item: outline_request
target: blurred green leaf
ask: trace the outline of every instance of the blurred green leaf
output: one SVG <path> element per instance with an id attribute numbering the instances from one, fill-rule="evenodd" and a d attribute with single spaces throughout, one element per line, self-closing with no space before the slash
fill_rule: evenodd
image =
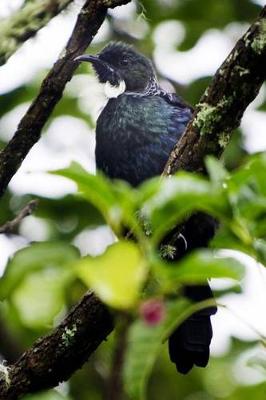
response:
<path id="1" fill-rule="evenodd" d="M 105 223 L 103 218 L 98 209 L 80 196 L 70 194 L 58 199 L 52 199 L 44 197 L 38 197 L 39 201 L 39 205 L 35 213 L 36 217 L 42 217 L 45 221 L 49 221 L 51 228 L 51 233 L 52 239 L 71 241 L 84 229 L 96 227 Z"/>
<path id="2" fill-rule="evenodd" d="M 223 192 L 224 189 L 216 188 L 209 182 L 205 179 L 194 174 L 184 172 L 180 172 L 170 178 L 160 179 L 155 179 L 143 184 L 140 190 L 143 195 L 144 202 L 143 205 L 143 213 L 151 223 L 151 227 L 154 232 L 154 236 L 157 240 L 161 238 L 163 234 L 176 225 L 183 219 L 187 217 L 194 211 L 204 211 L 220 218 L 230 218 L 230 208 L 226 197 Z"/>
<path id="3" fill-rule="evenodd" d="M 221 186 L 228 176 L 228 173 L 220 161 L 215 158 L 211 156 L 208 156 L 205 160 L 206 168 L 207 166 L 207 171 L 213 184 L 213 185 L 218 187 Z"/>
<path id="4" fill-rule="evenodd" d="M 266 182 L 265 178 L 266 162 L 266 154 L 258 154 L 250 157 L 244 166 L 232 174 L 226 183 L 226 191 L 231 205 L 233 216 L 231 227 L 234 232 L 238 235 L 245 245 L 252 246 L 252 242 L 254 237 L 263 239 L 266 235 Z"/>
<path id="5" fill-rule="evenodd" d="M 53 325 L 54 318 L 62 309 L 64 305 L 64 292 L 65 286 L 73 276 L 71 270 L 64 270 L 61 268 L 45 268 L 47 269 L 28 274 L 12 293 L 11 300 L 18 312 L 21 321 L 24 326 L 34 329 L 49 328 Z"/>
<path id="6" fill-rule="evenodd" d="M 96 257 L 88 257 L 84 258 L 74 265 L 75 270 L 77 275 L 88 287 L 93 289 L 102 301 L 113 307 L 121 309 L 127 309 L 134 306 L 139 296 L 139 291 L 145 280 L 147 271 L 145 262 L 137 245 L 131 242 L 121 241 L 108 247 L 106 251 L 103 255 Z"/>
<path id="7" fill-rule="evenodd" d="M 254 247 L 256 251 L 257 256 L 257 260 L 262 263 L 266 268 L 266 240 L 258 239 L 254 241 Z"/>
<path id="8" fill-rule="evenodd" d="M 69 168 L 57 171 L 51 173 L 63 176 L 72 180 L 78 185 L 79 190 L 86 199 L 99 209 L 102 214 L 114 230 L 119 230 L 123 218 L 136 221 L 133 211 L 135 207 L 136 199 L 135 201 L 134 190 L 125 182 L 119 181 L 113 182 L 101 174 L 93 175 L 88 173 L 82 166 L 75 162 L 72 162 Z"/>
<path id="9" fill-rule="evenodd" d="M 23 400 L 70 400 L 72 399 L 68 396 L 64 396 L 57 391 L 55 390 L 48 390 L 50 391 L 40 392 L 36 393 L 38 394 L 33 394 L 27 395 L 23 397 Z"/>
<path id="10" fill-rule="evenodd" d="M 246 162 L 243 166 L 233 173 L 229 182 L 229 190 L 233 193 L 238 192 L 240 187 L 249 187 L 258 193 L 262 195 L 266 196 L 266 184 L 265 180 L 266 158 L 266 153 L 260 153 L 248 157 Z"/>
<path id="11" fill-rule="evenodd" d="M 209 250 L 199 250 L 191 253 L 177 263 L 167 263 L 160 260 L 155 263 L 154 268 L 157 278 L 161 285 L 167 289 L 165 290 L 172 290 L 176 288 L 177 284 L 184 283 L 186 284 L 206 282 L 207 279 L 212 278 L 230 278 L 238 280 L 242 279 L 244 274 L 244 265 L 237 260 L 231 257 L 224 257 Z"/>
<path id="12" fill-rule="evenodd" d="M 212 28 L 217 29 L 224 27 L 232 22 L 237 22 L 252 21 L 257 15 L 260 9 L 259 5 L 255 4 L 248 0 L 241 0 L 241 7 L 239 7 L 239 0 L 225 0 L 221 1 L 205 0 L 204 2 L 197 0 L 182 0 L 168 1 L 156 0 L 155 3 L 148 0 L 142 0 L 139 5 L 140 12 L 144 9 L 144 13 L 151 26 L 156 26 L 161 22 L 168 20 L 176 20 L 184 24 L 186 31 L 185 37 L 179 49 L 184 51 L 190 49 L 199 39 L 204 32 Z"/>
<path id="13" fill-rule="evenodd" d="M 94 175 L 87 172 L 81 165 L 76 162 L 72 162 L 68 168 L 61 170 L 55 171 L 51 171 L 52 174 L 63 176 L 72 180 L 77 184 L 78 188 L 83 194 L 86 198 L 94 204 L 98 205 L 99 208 L 103 210 L 103 212 L 116 205 L 117 199 L 112 189 L 112 184 L 110 180 L 102 175 Z"/>
<path id="14" fill-rule="evenodd" d="M 30 246 L 16 252 L 12 259 L 10 260 L 0 281 L 0 299 L 2 300 L 7 297 L 9 297 L 16 288 L 27 275 L 45 268 L 64 268 L 79 257 L 78 250 L 73 246 L 65 243 L 55 242 L 44 242 L 40 243 L 35 243 Z"/>
<path id="15" fill-rule="evenodd" d="M 212 240 L 211 243 L 211 247 L 215 248 L 216 249 L 230 249 L 240 251 L 249 255 L 256 258 L 256 252 L 253 246 L 253 242 L 249 243 L 246 243 L 242 241 L 239 237 L 227 227 L 223 225 L 219 227 L 218 231 L 215 236 Z"/>
<path id="16" fill-rule="evenodd" d="M 229 143 L 225 149 L 222 155 L 221 159 L 222 159 L 227 170 L 231 171 L 236 169 L 237 168 L 242 164 L 243 160 L 247 155 L 247 151 L 244 145 L 244 141 L 242 129 L 238 128 L 233 133 Z"/>
<path id="17" fill-rule="evenodd" d="M 166 319 L 156 326 L 148 326 L 143 320 L 138 320 L 131 325 L 128 341 L 128 346 L 124 366 L 124 382 L 126 392 L 131 400 L 143 400 L 146 398 L 145 393 L 147 382 L 153 366 L 160 350 L 162 347 L 162 342 L 165 336 L 173 326 L 173 321 L 175 327 L 182 322 L 182 313 L 187 309 L 189 302 L 180 298 L 179 300 L 167 303 L 166 306 Z M 177 319 L 179 315 L 180 320 Z"/>

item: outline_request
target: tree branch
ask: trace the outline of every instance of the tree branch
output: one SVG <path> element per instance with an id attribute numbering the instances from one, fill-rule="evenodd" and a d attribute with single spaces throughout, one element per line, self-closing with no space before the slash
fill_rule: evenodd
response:
<path id="1" fill-rule="evenodd" d="M 204 172 L 204 158 L 210 154 L 218 157 L 222 154 L 230 139 L 234 129 L 240 125 L 242 116 L 247 107 L 257 95 L 266 77 L 266 6 L 262 9 L 258 18 L 238 42 L 216 73 L 196 107 L 192 118 L 181 138 L 174 147 L 162 175 L 170 175 L 181 169 L 196 172 Z M 175 244 L 175 236 L 178 231 L 186 237 L 188 244 L 187 251 L 200 247 L 206 247 L 215 234 L 217 223 L 212 217 L 202 213 L 195 213 L 183 225 L 176 227 L 174 236 L 168 235 L 166 241 Z M 179 257 L 184 255 L 181 251 Z"/>
<path id="2" fill-rule="evenodd" d="M 266 5 L 262 10 L 259 17 L 250 27 L 244 36 L 239 40 L 234 48 L 221 66 L 217 71 L 210 85 L 206 90 L 196 108 L 195 112 L 182 137 L 177 143 L 170 156 L 164 171 L 164 175 L 170 175 L 180 169 L 194 171 L 202 171 L 204 168 L 204 157 L 209 154 L 219 157 L 228 143 L 233 130 L 239 126 L 244 112 L 247 107 L 257 95 L 266 77 Z"/>
<path id="3" fill-rule="evenodd" d="M 0 65 L 3 65 L 8 59 L 20 46 L 24 42 L 31 37 L 32 37 L 54 17 L 69 5 L 74 0 L 36 0 L 25 3 L 22 8 L 8 18 L 0 21 L 0 35 L 1 39 L 0 44 Z"/>
<path id="4" fill-rule="evenodd" d="M 37 200 L 31 200 L 26 206 L 22 208 L 16 217 L 11 221 L 6 222 L 4 225 L 0 226 L 0 234 L 3 233 L 8 234 L 13 232 L 16 230 L 18 226 L 25 217 L 30 215 L 33 213 L 37 206 L 38 202 Z"/>
<path id="5" fill-rule="evenodd" d="M 228 135 L 239 123 L 244 110 L 256 95 L 265 77 L 265 18 L 266 6 L 260 16 L 238 43 L 233 51 L 216 74 L 210 86 L 206 91 L 187 130 L 171 155 L 165 172 L 171 174 L 178 168 L 193 170 L 202 170 L 204 156 L 210 153 L 219 155 L 223 149 Z M 112 319 L 105 306 L 92 294 L 87 294 L 60 326 L 48 336 L 38 340 L 15 364 L 9 367 L 8 374 L 4 374 L 0 383 L 0 399 L 13 400 L 27 393 L 55 386 L 60 381 L 68 379 L 74 371 L 82 365 L 113 328 Z M 55 65 L 44 82 L 39 95 L 22 121 L 17 133 L 0 157 L 0 173 L 1 193 L 3 193 L 9 181 L 33 144 L 38 140 L 41 129 L 61 95 L 65 84 L 72 74 L 75 68 L 71 60 L 80 53 L 91 39 L 104 17 L 106 10 L 102 4 L 109 5 L 110 1 L 101 2 L 94 0 L 86 3 L 64 55 Z M 85 38 L 89 29 L 90 39 Z M 16 158 L 13 166 L 11 156 Z M 95 8 L 90 7 L 93 2 Z M 15 156 L 18 150 L 19 156 Z"/>
<path id="6" fill-rule="evenodd" d="M 71 78 L 78 64 L 73 62 L 74 58 L 83 53 L 91 42 L 105 18 L 107 11 L 107 7 L 116 7 L 114 6 L 128 3 L 131 0 L 87 0 L 79 13 L 73 32 L 62 54 L 56 62 L 44 80 L 38 95 L 20 122 L 14 136 L 0 154 L 0 197 L 4 193 L 9 182 L 34 144 L 39 140 L 41 133 L 43 127 L 50 116 L 55 106 L 61 98 L 66 84 Z"/>
<path id="7" fill-rule="evenodd" d="M 62 323 L 49 335 L 35 342 L 31 349 L 25 352 L 17 362 L 7 369 L 6 374 L 0 374 L 0 400 L 13 400 L 19 398 L 23 395 L 57 386 L 59 382 L 67 380 L 77 369 L 81 367 L 91 354 L 113 329 L 113 324 L 112 319 L 108 310 L 92 293 L 88 293 L 83 298 L 73 309 Z"/>

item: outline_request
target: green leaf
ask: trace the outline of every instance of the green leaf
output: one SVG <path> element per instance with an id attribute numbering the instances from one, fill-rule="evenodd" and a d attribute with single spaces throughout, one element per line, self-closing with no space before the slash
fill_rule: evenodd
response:
<path id="1" fill-rule="evenodd" d="M 266 241 L 261 239 L 256 239 L 254 243 L 254 248 L 256 252 L 257 258 L 258 261 L 262 263 L 266 268 Z"/>
<path id="2" fill-rule="evenodd" d="M 266 196 L 266 184 L 265 180 L 266 160 L 266 153 L 261 153 L 248 157 L 246 164 L 241 168 L 232 174 L 230 181 L 229 180 L 230 184 L 229 188 L 231 192 L 237 193 L 240 187 L 244 186 L 248 186 L 252 188 L 257 193 Z"/>
<path id="3" fill-rule="evenodd" d="M 71 270 L 64 270 L 61 268 L 49 268 L 44 270 L 38 271 L 27 275 L 17 288 L 16 288 L 12 294 L 11 300 L 19 314 L 19 317 L 23 325 L 29 328 L 36 329 L 50 328 L 56 315 L 62 310 L 64 303 L 65 286 L 73 276 Z"/>
<path id="4" fill-rule="evenodd" d="M 172 331 L 175 327 L 183 321 L 183 314 L 189 305 L 188 300 L 181 300 L 173 301 L 166 304 L 166 319 L 156 326 L 148 326 L 143 320 L 138 320 L 131 326 L 128 339 L 128 345 L 124 365 L 124 382 L 126 392 L 131 400 L 144 400 L 147 381 L 159 352 L 162 347 L 162 343 L 165 335 Z"/>
<path id="5" fill-rule="evenodd" d="M 87 172 L 81 165 L 76 162 L 72 162 L 68 168 L 50 172 L 53 174 L 59 175 L 68 178 L 72 180 L 77 184 L 78 188 L 87 199 L 94 204 L 95 204 L 104 212 L 113 207 L 117 205 L 117 200 L 112 189 L 112 185 L 110 181 L 106 179 L 101 175 L 94 175 Z"/>
<path id="6" fill-rule="evenodd" d="M 44 219 L 53 225 L 49 228 L 56 230 L 55 234 L 62 235 L 67 241 L 71 241 L 79 233 L 84 229 L 104 224 L 104 219 L 97 209 L 80 196 L 70 194 L 60 198 L 54 198 L 38 197 L 40 200 L 40 204 L 35 213 L 35 215 Z M 68 229 L 65 229 L 66 225 Z"/>
<path id="7" fill-rule="evenodd" d="M 65 243 L 57 242 L 44 242 L 40 243 L 35 243 L 30 246 L 17 251 L 13 257 L 9 262 L 6 268 L 3 276 L 0 280 L 0 300 L 10 296 L 15 289 L 21 282 L 27 274 L 46 268 L 50 268 L 54 267 L 61 268 L 65 267 L 79 257 L 79 251 L 73 246 Z"/>
<path id="8" fill-rule="evenodd" d="M 64 396 L 57 391 L 55 390 L 50 390 L 48 391 L 43 392 L 39 392 L 36 394 L 30 394 L 23 397 L 23 400 L 70 400 L 70 397 L 66 396 Z"/>
<path id="9" fill-rule="evenodd" d="M 239 236 L 238 236 L 233 232 L 232 232 L 228 226 L 220 226 L 214 238 L 211 242 L 211 246 L 215 249 L 229 249 L 241 251 L 251 256 L 254 256 L 254 251 L 251 245 L 249 245 L 240 240 Z"/>
<path id="10" fill-rule="evenodd" d="M 228 176 L 228 172 L 226 170 L 223 166 L 221 162 L 212 156 L 208 156 L 205 160 L 206 165 L 208 173 L 213 184 L 218 187 L 221 187 L 222 183 L 225 181 Z"/>
<path id="11" fill-rule="evenodd" d="M 138 299 L 140 290 L 146 277 L 147 270 L 145 262 L 137 245 L 131 242 L 121 241 L 109 247 L 103 255 L 96 257 L 87 257 L 78 262 L 75 267 L 77 276 L 89 287 L 93 289 L 103 302 L 113 307 L 120 309 L 127 309 L 133 307 Z"/>
<path id="12" fill-rule="evenodd" d="M 94 175 L 89 173 L 79 164 L 73 161 L 70 166 L 66 169 L 51 172 L 51 173 L 66 177 L 74 181 L 77 185 L 84 198 L 94 205 L 102 214 L 115 231 L 119 230 L 120 225 L 124 219 L 136 222 L 134 216 L 134 212 L 136 205 L 135 191 L 126 182 L 118 181 L 113 182 L 101 174 Z"/>
<path id="13" fill-rule="evenodd" d="M 228 199 L 230 203 L 232 211 L 232 219 L 230 224 L 230 228 L 234 234 L 236 234 L 245 246 L 251 246 L 254 237 L 259 238 L 265 237 L 266 233 L 266 182 L 265 178 L 266 162 L 265 154 L 258 154 L 249 157 L 247 163 L 240 169 L 232 174 L 226 183 L 227 185 L 226 190 Z"/>
<path id="14" fill-rule="evenodd" d="M 230 278 L 240 280 L 244 274 L 244 266 L 237 260 L 230 257 L 223 257 L 214 253 L 214 252 L 207 250 L 200 250 L 192 253 L 187 256 L 181 261 L 177 263 L 168 263 L 159 260 L 154 266 L 154 270 L 160 283 L 167 290 L 175 289 L 177 284 L 180 283 L 191 284 L 204 282 L 209 278 Z"/>
<path id="15" fill-rule="evenodd" d="M 222 218 L 229 218 L 231 214 L 228 202 L 223 190 L 215 188 L 205 179 L 194 174 L 180 172 L 170 178 L 160 179 L 155 179 L 144 184 L 140 189 L 144 200 L 143 209 L 143 214 L 150 220 L 155 239 L 158 241 L 163 235 L 167 231 L 194 211 L 205 211 L 215 216 Z"/>

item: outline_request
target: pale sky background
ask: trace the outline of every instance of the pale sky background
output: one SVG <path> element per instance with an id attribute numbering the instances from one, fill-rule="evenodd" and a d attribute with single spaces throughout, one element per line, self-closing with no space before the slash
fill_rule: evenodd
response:
<path id="1" fill-rule="evenodd" d="M 46 133 L 30 152 L 19 171 L 9 185 L 14 193 L 21 194 L 29 193 L 54 197 L 75 191 L 75 185 L 62 178 L 48 175 L 44 171 L 67 166 L 73 159 L 79 162 L 91 172 L 95 172 L 94 153 L 94 136 L 85 123 L 79 119 L 68 116 L 63 116 L 54 120 Z M 184 29 L 180 22 L 171 21 L 161 24 L 156 30 L 153 37 L 155 45 L 154 58 L 157 69 L 165 75 L 183 84 L 187 84 L 200 77 L 214 74 L 237 40 L 246 29 L 247 25 L 231 24 L 222 31 L 213 29 L 206 32 L 191 50 L 184 52 L 175 51 L 175 46 L 183 39 Z M 213 354 L 221 354 L 229 347 L 231 335 L 244 339 L 252 340 L 258 338 L 255 329 L 266 335 L 266 274 L 264 269 L 248 257 L 243 255 L 237 255 L 247 264 L 247 273 L 242 285 L 244 294 L 224 296 L 220 301 L 228 306 L 234 313 L 221 309 L 213 319 L 214 325 L 214 338 L 212 346 Z M 0 95 L 43 75 L 43 68 L 49 69 L 62 50 L 71 32 L 82 1 L 78 0 L 70 10 L 55 18 L 32 39 L 23 45 L 0 70 Z M 265 86 L 254 103 L 250 105 L 242 120 L 246 148 L 251 152 L 266 150 L 266 113 L 254 110 L 264 99 Z M 4 268 L 7 260 L 18 248 L 26 245 L 28 240 L 46 240 L 47 228 L 43 221 L 31 215 L 22 222 L 21 231 L 26 239 L 17 237 L 9 238 L 0 234 L 0 273 Z M 94 77 L 77 74 L 67 86 L 67 91 L 79 96 L 80 106 L 83 110 L 91 109 L 95 120 L 105 100 L 102 89 Z M 112 235 L 106 226 L 95 229 L 84 231 L 76 238 L 75 243 L 84 253 L 99 254 L 112 240 Z M 0 137 L 11 138 L 20 119 L 29 105 L 23 104 L 11 111 L 0 120 Z M 134 3 L 111 11 L 114 15 L 130 25 L 131 17 L 135 15 L 136 9 Z M 0 0 L 0 17 L 6 16 L 21 4 L 21 0 Z M 259 381 L 262 377 L 255 371 L 243 365 L 236 366 L 236 373 L 242 370 L 247 383 Z M 100 43 L 103 39 L 108 39 L 109 25 L 106 21 L 93 41 Z M 138 21 L 140 36 L 147 29 L 145 21 Z M 212 286 L 220 286 L 221 282 L 213 281 Z M 264 0 L 255 2 L 264 5 Z"/>

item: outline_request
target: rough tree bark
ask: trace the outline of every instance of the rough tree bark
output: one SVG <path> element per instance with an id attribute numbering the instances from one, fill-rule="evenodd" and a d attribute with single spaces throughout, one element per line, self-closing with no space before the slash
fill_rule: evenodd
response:
<path id="1" fill-rule="evenodd" d="M 164 169 L 163 175 L 170 175 L 181 169 L 196 172 L 205 172 L 204 157 L 208 155 L 220 156 L 229 142 L 234 129 L 240 125 L 242 115 L 249 104 L 257 95 L 266 77 L 266 7 L 264 7 L 258 18 L 250 27 L 246 33 L 237 43 L 227 58 L 214 75 L 211 83 L 205 91 L 196 107 L 192 118 L 181 138 L 175 146 Z M 176 232 L 181 232 L 185 237 L 190 239 L 188 250 L 198 247 L 206 247 L 214 235 L 215 221 L 208 215 L 201 213 L 193 214 L 182 226 L 176 228 L 174 237 L 167 237 L 168 241 L 175 243 Z"/>
<path id="2" fill-rule="evenodd" d="M 232 129 L 239 125 L 244 110 L 257 94 L 265 78 L 264 72 L 266 51 L 266 7 L 264 7 L 258 19 L 238 43 L 216 74 L 211 84 L 205 93 L 185 133 L 171 155 L 165 173 L 171 174 L 179 168 L 198 170 L 202 170 L 204 155 L 211 153 L 219 156 L 225 146 Z M 8 367 L 5 376 L 0 382 L 0 399 L 11 400 L 17 399 L 23 394 L 46 388 L 52 387 L 71 376 L 74 371 L 81 366 L 100 343 L 110 332 L 113 326 L 112 319 L 105 307 L 93 294 L 87 294 L 59 326 L 48 336 L 38 340 L 16 363 Z M 38 140 L 41 129 L 61 95 L 65 84 L 70 78 L 75 68 L 71 61 L 84 47 L 89 41 L 83 42 L 86 28 L 92 37 L 103 19 L 106 11 L 105 7 L 123 3 L 107 1 L 100 2 L 95 0 L 86 3 L 85 13 L 79 19 L 73 34 L 75 39 L 71 39 L 63 56 L 55 65 L 44 82 L 39 95 L 23 119 L 15 136 L 0 156 L 0 187 L 3 194 L 9 181 L 33 144 Z M 13 164 L 10 159 L 14 151 L 19 151 L 19 156 Z M 96 12 L 89 7 L 93 4 L 100 9 Z M 87 24 L 90 19 L 92 26 Z"/>
<path id="3" fill-rule="evenodd" d="M 49 335 L 35 342 L 31 349 L 25 352 L 17 362 L 12 367 L 8 367 L 6 377 L 2 376 L 0 382 L 0 400 L 14 400 L 26 394 L 49 388 L 56 386 L 59 382 L 67 380 L 77 369 L 81 367 L 91 354 L 113 329 L 112 317 L 106 307 L 102 303 L 99 307 L 99 301 L 92 293 L 88 293 L 73 309 L 59 326 Z"/>
<path id="4" fill-rule="evenodd" d="M 69 5 L 74 0 L 36 0 L 26 3 L 16 12 L 6 19 L 0 21 L 0 66 L 5 63 L 12 54 L 28 39 L 32 37 L 54 17 Z"/>
<path id="5" fill-rule="evenodd" d="M 239 126 L 241 121 L 242 115 L 249 104 L 257 95 L 260 88 L 266 77 L 266 6 L 261 11 L 259 18 L 250 27 L 246 33 L 237 43 L 229 55 L 214 76 L 211 83 L 203 95 L 196 107 L 195 112 L 180 141 L 177 143 L 170 156 L 164 171 L 164 175 L 170 175 L 180 169 L 195 171 L 202 171 L 204 167 L 204 157 L 208 154 L 212 154 L 219 157 L 229 142 L 233 130 Z"/>

